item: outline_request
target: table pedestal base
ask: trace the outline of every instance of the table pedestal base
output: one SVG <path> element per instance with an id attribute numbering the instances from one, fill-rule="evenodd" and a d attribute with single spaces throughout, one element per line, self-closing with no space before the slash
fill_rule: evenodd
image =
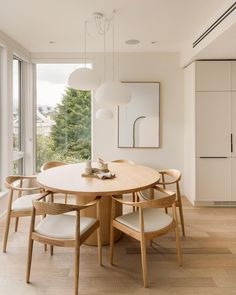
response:
<path id="1" fill-rule="evenodd" d="M 112 200 L 111 196 L 105 196 L 101 198 L 100 203 L 101 228 L 101 235 L 102 245 L 108 245 L 110 242 L 110 228 L 111 208 L 111 204 Z M 95 217 L 96 219 L 96 206 L 92 206 L 91 208 L 85 209 L 81 211 L 81 216 L 91 217 Z M 97 233 L 95 232 L 86 240 L 84 244 L 89 245 L 97 246 Z M 77 204 L 84 204 L 88 203 L 94 199 L 93 197 L 84 196 L 84 197 L 80 195 L 77 199 Z M 116 216 L 118 216 L 122 214 L 122 205 L 117 203 L 116 204 Z M 119 238 L 121 238 L 122 234 L 119 230 L 115 230 L 114 237 L 116 242 Z"/>

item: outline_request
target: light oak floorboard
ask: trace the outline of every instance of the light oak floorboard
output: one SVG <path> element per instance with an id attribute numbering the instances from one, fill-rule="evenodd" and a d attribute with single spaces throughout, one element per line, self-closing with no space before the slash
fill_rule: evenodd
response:
<path id="1" fill-rule="evenodd" d="M 109 267 L 109 246 L 103 247 L 103 267 L 98 266 L 97 259 L 97 248 L 85 245 L 81 246 L 80 278 L 79 294 L 104 294 L 167 295 L 171 294 L 182 295 L 236 295 L 236 208 L 193 208 L 184 198 L 183 202 L 186 232 L 186 238 L 182 237 L 180 233 L 183 255 L 183 267 L 178 267 L 176 260 L 174 232 L 155 240 L 157 245 L 152 246 L 148 245 L 147 252 L 147 261 L 149 288 L 144 290 L 142 283 L 142 272 L 139 242 L 125 236 L 115 244 L 114 261 L 114 266 Z M 51 257 L 49 251 L 45 252 L 43 245 L 35 242 L 31 273 L 31 284 L 25 284 L 26 263 L 28 240 L 28 234 L 30 218 L 20 218 L 18 232 L 14 233 L 14 221 L 10 229 L 7 253 L 0 253 L 0 294 L 16 295 L 62 295 L 73 294 L 73 249 L 55 247 L 54 256 Z M 0 242 L 3 243 L 3 231 L 6 220 L 0 220 Z"/>

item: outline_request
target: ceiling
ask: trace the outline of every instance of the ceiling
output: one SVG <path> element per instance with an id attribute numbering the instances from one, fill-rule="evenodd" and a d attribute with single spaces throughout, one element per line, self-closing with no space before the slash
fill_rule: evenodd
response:
<path id="1" fill-rule="evenodd" d="M 111 17 L 113 8 L 116 10 L 115 21 L 115 51 L 126 52 L 152 52 L 163 51 L 172 52 L 181 51 L 183 44 L 187 41 L 192 42 L 221 14 L 235 1 L 229 0 L 39 0 L 0 0 L 0 30 L 7 34 L 18 42 L 31 52 L 78 52 L 83 51 L 83 25 L 85 20 L 89 20 L 88 28 L 89 34 L 87 44 L 87 51 L 96 52 L 103 51 L 103 41 L 102 36 L 95 35 L 95 27 L 92 16 L 93 13 L 99 11 Z M 126 45 L 124 42 L 128 39 L 137 39 L 141 42 L 137 45 Z M 107 35 L 107 50 L 111 51 L 111 29 Z M 152 41 L 158 42 L 152 45 Z M 50 41 L 54 42 L 52 45 Z"/>

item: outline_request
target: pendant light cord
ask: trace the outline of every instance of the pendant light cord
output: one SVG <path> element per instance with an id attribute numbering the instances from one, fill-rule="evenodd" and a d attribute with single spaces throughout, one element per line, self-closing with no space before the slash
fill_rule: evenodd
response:
<path id="1" fill-rule="evenodd" d="M 114 82 L 115 76 L 115 53 L 114 48 L 115 44 L 114 46 L 115 40 L 115 23 L 114 25 L 115 19 L 115 10 L 113 10 L 112 26 L 112 45 L 113 49 L 112 58 L 113 68 L 112 77 Z"/>
<path id="2" fill-rule="evenodd" d="M 85 21 L 84 24 L 84 68 L 86 68 L 86 63 L 87 59 L 86 52 L 86 43 L 87 39 L 86 41 L 87 29 L 87 21 Z"/>
<path id="3" fill-rule="evenodd" d="M 106 21 L 104 18 L 104 29 L 103 27 L 104 31 L 103 30 L 104 37 L 104 41 L 103 39 L 104 43 L 104 53 L 103 58 L 104 62 L 104 66 L 103 79 L 105 83 L 106 75 Z"/>

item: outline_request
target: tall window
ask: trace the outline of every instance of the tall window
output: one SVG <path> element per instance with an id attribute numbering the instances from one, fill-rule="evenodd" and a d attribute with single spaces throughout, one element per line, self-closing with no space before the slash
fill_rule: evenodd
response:
<path id="1" fill-rule="evenodd" d="M 78 161 L 91 158 L 91 93 L 88 91 L 77 91 L 67 86 L 67 81 L 71 71 L 83 65 L 73 64 L 39 64 L 36 66 L 37 86 L 36 135 L 36 170 L 39 171 L 42 164 L 48 161 L 78 162 Z"/>
<path id="2" fill-rule="evenodd" d="M 13 62 L 13 173 L 16 174 L 22 174 L 23 172 L 23 167 L 22 136 L 22 61 L 14 57 Z"/>

